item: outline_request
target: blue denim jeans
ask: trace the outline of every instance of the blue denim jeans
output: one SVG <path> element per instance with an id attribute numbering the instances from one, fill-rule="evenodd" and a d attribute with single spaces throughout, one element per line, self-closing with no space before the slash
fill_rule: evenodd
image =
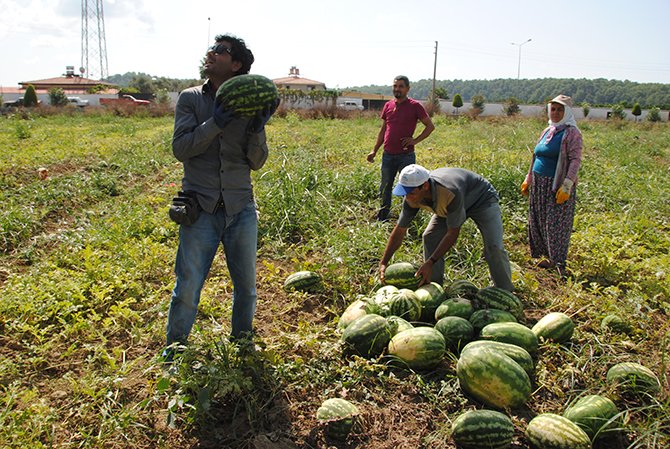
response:
<path id="1" fill-rule="evenodd" d="M 484 257 L 487 263 L 491 277 L 495 286 L 513 292 L 513 286 L 511 278 L 511 269 L 508 255 L 503 245 L 503 229 L 501 211 L 497 202 L 477 209 L 467 211 L 467 216 L 473 220 L 480 231 L 484 244 Z M 425 259 L 429 258 L 448 230 L 446 219 L 433 215 L 423 234 L 424 254 Z M 433 266 L 431 281 L 442 284 L 445 270 L 445 262 L 443 256 Z"/>
<path id="2" fill-rule="evenodd" d="M 382 157 L 380 190 L 381 206 L 378 216 L 379 219 L 387 219 L 392 203 L 392 191 L 396 176 L 402 169 L 408 165 L 416 163 L 416 156 L 414 151 L 409 153 L 394 155 L 388 154 L 384 152 Z"/>
<path id="3" fill-rule="evenodd" d="M 251 201 L 247 207 L 234 216 L 228 216 L 222 208 L 212 214 L 202 211 L 197 221 L 192 225 L 181 225 L 179 232 L 179 244 L 175 265 L 176 283 L 172 294 L 167 323 L 167 345 L 177 342 L 185 343 L 194 323 L 202 289 L 220 243 L 222 243 L 233 286 L 232 325 L 231 336 L 236 337 L 243 333 L 252 331 L 252 322 L 256 307 L 257 215 L 255 204 Z"/>

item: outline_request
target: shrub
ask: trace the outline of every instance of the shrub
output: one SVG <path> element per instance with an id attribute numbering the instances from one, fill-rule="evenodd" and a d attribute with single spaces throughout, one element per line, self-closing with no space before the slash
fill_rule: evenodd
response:
<path id="1" fill-rule="evenodd" d="M 621 104 L 617 104 L 612 106 L 611 114 L 611 118 L 614 119 L 618 120 L 622 120 L 626 117 L 626 113 L 624 110 L 624 106 Z"/>
<path id="2" fill-rule="evenodd" d="M 590 111 L 590 104 L 587 102 L 583 102 L 581 105 L 584 117 L 585 118 L 589 115 Z"/>
<path id="3" fill-rule="evenodd" d="M 48 91 L 50 103 L 53 106 L 64 106 L 68 104 L 68 99 L 64 92 L 62 88 L 53 88 Z"/>
<path id="4" fill-rule="evenodd" d="M 29 107 L 33 107 L 38 105 L 38 101 L 34 86 L 32 85 L 28 85 L 26 92 L 24 96 L 24 106 Z"/>
<path id="5" fill-rule="evenodd" d="M 513 97 L 508 98 L 503 104 L 503 110 L 507 116 L 513 116 L 517 115 L 520 111 L 519 102 L 519 100 Z"/>
<path id="6" fill-rule="evenodd" d="M 652 122 L 659 122 L 661 121 L 660 110 L 658 107 L 653 107 L 651 108 L 650 108 L 646 117 L 646 120 Z"/>
<path id="7" fill-rule="evenodd" d="M 636 122 L 638 118 L 639 119 L 640 114 L 641 116 L 642 111 L 640 106 L 639 103 L 635 103 L 632 109 L 631 113 L 636 117 Z"/>
<path id="8" fill-rule="evenodd" d="M 460 94 L 456 94 L 454 97 L 452 104 L 453 107 L 456 108 L 456 112 L 458 115 L 458 109 L 462 107 L 463 106 L 463 102 L 462 98 Z"/>

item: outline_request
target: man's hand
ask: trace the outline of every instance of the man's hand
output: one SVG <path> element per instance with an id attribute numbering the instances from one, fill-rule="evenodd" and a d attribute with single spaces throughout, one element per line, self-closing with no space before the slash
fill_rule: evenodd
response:
<path id="1" fill-rule="evenodd" d="M 562 185 L 556 193 L 556 200 L 557 204 L 562 204 L 566 202 L 570 198 L 571 192 L 573 185 L 573 181 L 566 177 Z"/>
<path id="2" fill-rule="evenodd" d="M 520 189 L 522 195 L 524 196 L 528 196 L 529 194 L 529 186 L 527 182 L 525 181 L 524 181 L 521 186 Z"/>
<path id="3" fill-rule="evenodd" d="M 250 133 L 260 133 L 264 128 L 267 123 L 276 110 L 281 100 L 276 99 L 276 101 L 266 107 L 262 110 L 257 112 L 255 116 L 251 119 L 246 130 Z"/>
<path id="4" fill-rule="evenodd" d="M 414 138 L 410 136 L 411 137 L 405 137 L 401 139 L 401 143 L 404 150 L 405 149 L 408 147 L 416 145 L 416 142 Z"/>
<path id="5" fill-rule="evenodd" d="M 234 118 L 234 111 L 226 109 L 222 104 L 217 102 L 214 107 L 213 118 L 217 126 L 222 129 L 230 123 Z"/>
<path id="6" fill-rule="evenodd" d="M 431 275 L 432 277 L 433 262 L 429 259 L 424 262 L 418 270 L 415 275 L 415 276 L 420 278 L 419 282 L 419 286 L 430 283 Z"/>
<path id="7" fill-rule="evenodd" d="M 367 161 L 371 163 L 373 162 L 377 152 L 377 150 L 372 150 L 367 156 Z"/>
<path id="8" fill-rule="evenodd" d="M 387 265 L 383 263 L 380 263 L 379 268 L 379 275 L 380 281 L 382 285 L 385 285 L 385 271 L 387 267 Z"/>

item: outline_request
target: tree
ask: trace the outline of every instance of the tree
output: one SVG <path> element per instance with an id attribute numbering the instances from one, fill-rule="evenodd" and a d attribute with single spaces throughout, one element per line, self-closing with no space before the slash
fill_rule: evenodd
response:
<path id="1" fill-rule="evenodd" d="M 646 120 L 652 122 L 659 122 L 661 121 L 660 110 L 658 107 L 653 107 L 651 108 L 650 108 L 647 115 Z"/>
<path id="2" fill-rule="evenodd" d="M 519 100 L 513 97 L 508 98 L 503 104 L 503 109 L 507 116 L 512 116 L 516 115 L 520 112 L 519 101 Z"/>
<path id="3" fill-rule="evenodd" d="M 53 106 L 64 106 L 69 103 L 68 99 L 62 88 L 51 88 L 48 92 L 50 103 Z"/>
<path id="4" fill-rule="evenodd" d="M 437 87 L 434 92 L 435 96 L 440 99 L 449 99 L 448 93 L 446 89 L 442 87 Z"/>
<path id="5" fill-rule="evenodd" d="M 33 107 L 38 105 L 38 101 L 35 89 L 33 85 L 28 85 L 24 97 L 24 106 L 29 107 Z"/>
<path id="6" fill-rule="evenodd" d="M 459 108 L 463 106 L 463 102 L 462 98 L 460 94 L 456 94 L 454 97 L 452 104 L 453 107 L 456 108 L 456 114 L 458 114 L 458 112 Z"/>
<path id="7" fill-rule="evenodd" d="M 138 92 L 144 94 L 154 94 L 155 90 L 153 81 L 151 77 L 147 75 L 141 74 L 133 77 L 133 78 L 129 84 L 129 87 L 137 89 Z"/>
<path id="8" fill-rule="evenodd" d="M 642 111 L 640 106 L 639 103 L 635 103 L 632 109 L 631 113 L 636 117 L 636 121 L 640 120 L 639 119 L 640 114 L 641 116 Z"/>
<path id="9" fill-rule="evenodd" d="M 485 99 L 483 95 L 477 94 L 479 95 L 474 95 L 471 99 L 471 112 L 473 116 L 477 116 L 479 115 L 484 111 L 485 107 Z"/>
<path id="10" fill-rule="evenodd" d="M 611 114 L 611 118 L 618 120 L 622 120 L 626 117 L 626 113 L 624 110 L 624 106 L 621 104 L 616 104 L 612 106 Z"/>
<path id="11" fill-rule="evenodd" d="M 581 105 L 584 117 L 585 118 L 587 117 L 590 112 L 590 104 L 587 102 L 583 102 Z"/>

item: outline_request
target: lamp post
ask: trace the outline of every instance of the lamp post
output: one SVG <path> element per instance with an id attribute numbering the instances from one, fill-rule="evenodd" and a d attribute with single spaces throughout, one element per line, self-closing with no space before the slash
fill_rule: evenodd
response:
<path id="1" fill-rule="evenodd" d="M 518 66 L 517 79 L 520 79 L 520 75 L 521 55 L 521 48 L 524 44 L 529 43 L 532 39 L 531 40 L 530 38 L 525 41 L 521 43 L 512 43 L 510 44 L 518 46 Z"/>

